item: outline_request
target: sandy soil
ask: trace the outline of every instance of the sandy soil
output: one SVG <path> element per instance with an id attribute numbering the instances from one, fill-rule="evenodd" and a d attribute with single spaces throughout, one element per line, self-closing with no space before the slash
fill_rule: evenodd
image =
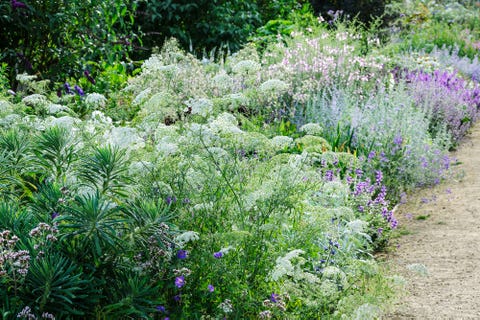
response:
<path id="1" fill-rule="evenodd" d="M 394 248 L 389 257 L 395 272 L 402 275 L 407 281 L 407 293 L 398 303 L 394 313 L 384 317 L 384 319 L 480 319 L 480 125 L 477 125 L 462 143 L 458 150 L 451 155 L 459 160 L 453 180 L 434 188 L 419 191 L 410 196 L 407 203 L 399 207 L 396 214 L 403 225 L 404 230 L 407 234 L 394 241 Z"/>

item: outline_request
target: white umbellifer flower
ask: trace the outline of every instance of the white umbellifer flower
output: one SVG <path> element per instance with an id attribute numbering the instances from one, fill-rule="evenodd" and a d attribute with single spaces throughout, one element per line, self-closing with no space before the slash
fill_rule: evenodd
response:
<path id="1" fill-rule="evenodd" d="M 344 287 L 347 286 L 347 277 L 345 273 L 341 270 L 338 268 L 334 266 L 329 266 L 325 268 L 324 268 L 322 272 L 322 279 L 327 279 L 332 281 Z"/>
<path id="2" fill-rule="evenodd" d="M 320 125 L 316 123 L 310 123 L 303 125 L 300 129 L 300 131 L 305 133 L 308 135 L 319 136 L 323 132 L 323 128 Z"/>
<path id="3" fill-rule="evenodd" d="M 153 168 L 153 164 L 151 162 L 145 161 L 136 161 L 138 162 L 134 162 L 130 165 L 128 170 L 130 175 L 143 175 L 147 172 Z"/>
<path id="4" fill-rule="evenodd" d="M 52 118 L 50 121 L 49 126 L 55 126 L 62 127 L 68 130 L 72 130 L 76 129 L 75 126 L 80 123 L 81 123 L 81 120 L 68 116 L 62 116 L 64 117 L 56 118 Z"/>
<path id="5" fill-rule="evenodd" d="M 282 150 L 291 146 L 293 142 L 293 138 L 286 136 L 276 136 L 271 139 L 272 145 L 276 148 L 280 150 Z"/>
<path id="6" fill-rule="evenodd" d="M 54 103 L 47 105 L 47 110 L 49 114 L 55 114 L 62 111 L 66 111 L 70 109 L 69 108 L 65 106 L 58 104 L 52 104 Z"/>
<path id="7" fill-rule="evenodd" d="M 107 100 L 104 95 L 97 93 L 90 93 L 89 95 L 88 93 L 85 99 L 85 103 L 90 106 L 96 108 L 101 108 L 105 107 Z"/>
<path id="8" fill-rule="evenodd" d="M 12 112 L 13 111 L 13 107 L 10 102 L 4 100 L 0 100 L 0 114 L 8 114 Z"/>
<path id="9" fill-rule="evenodd" d="M 281 278 L 286 275 L 293 276 L 294 274 L 294 267 L 290 260 L 297 258 L 301 255 L 305 253 L 303 250 L 297 249 L 288 253 L 283 257 L 278 257 L 276 260 L 276 264 L 274 268 L 270 274 L 270 277 L 273 281 L 277 281 Z"/>
<path id="10" fill-rule="evenodd" d="M 267 93 L 276 94 L 280 95 L 284 93 L 288 90 L 288 86 L 289 87 L 287 83 L 281 80 L 275 79 L 271 79 L 266 81 L 260 85 L 260 91 Z"/>
<path id="11" fill-rule="evenodd" d="M 309 283 L 311 284 L 320 283 L 320 279 L 315 275 L 311 273 L 307 272 L 299 272 L 295 274 L 295 280 L 304 280 Z"/>
<path id="12" fill-rule="evenodd" d="M 148 88 L 142 91 L 133 99 L 132 104 L 134 105 L 138 105 L 143 103 L 150 95 L 152 90 L 150 89 L 152 88 Z"/>
<path id="13" fill-rule="evenodd" d="M 213 202 L 210 202 L 206 203 L 202 203 L 194 205 L 193 210 L 198 212 L 199 211 L 210 211 L 214 208 L 214 204 Z"/>
<path id="14" fill-rule="evenodd" d="M 174 155 L 178 153 L 179 149 L 178 145 L 175 143 L 166 142 L 160 141 L 161 142 L 156 145 L 157 152 L 158 151 L 161 155 L 166 156 Z"/>
<path id="15" fill-rule="evenodd" d="M 238 62 L 232 69 L 233 72 L 240 75 L 245 75 L 254 73 L 260 70 L 261 69 L 261 65 L 259 63 L 252 60 L 245 60 Z"/>
<path id="16" fill-rule="evenodd" d="M 221 90 L 230 90 L 233 86 L 233 79 L 223 70 L 218 74 L 212 78 L 212 86 Z"/>
<path id="17" fill-rule="evenodd" d="M 243 131 L 242 130 L 238 128 L 238 123 L 234 115 L 233 115 L 229 113 L 222 113 L 214 120 L 210 122 L 209 126 L 212 131 L 216 133 L 221 133 L 225 134 L 234 133 L 243 133 Z"/>
<path id="18" fill-rule="evenodd" d="M 349 228 L 353 234 L 360 234 L 364 232 L 365 228 L 367 228 L 368 224 L 367 222 L 362 220 L 357 219 L 347 223 L 347 228 Z"/>
<path id="19" fill-rule="evenodd" d="M 39 94 L 33 94 L 23 98 L 22 101 L 25 105 L 32 106 L 41 106 L 47 104 L 48 102 L 47 98 L 43 95 Z"/>
<path id="20" fill-rule="evenodd" d="M 229 313 L 233 312 L 233 306 L 231 300 L 227 299 L 218 306 L 219 310 L 220 309 L 225 313 Z"/>
<path id="21" fill-rule="evenodd" d="M 91 113 L 90 120 L 94 125 L 103 126 L 107 127 L 112 125 L 112 119 L 104 114 L 103 112 L 99 111 L 94 111 Z"/>
<path id="22" fill-rule="evenodd" d="M 238 108 L 242 106 L 246 106 L 249 104 L 249 100 L 244 94 L 240 93 L 235 93 L 224 96 L 222 99 L 223 103 L 227 106 L 229 110 L 233 111 L 238 109 Z"/>
<path id="23" fill-rule="evenodd" d="M 143 64 L 142 65 L 142 69 L 145 71 L 152 70 L 150 71 L 158 70 L 161 66 L 162 68 L 163 64 L 159 56 L 157 55 L 152 55 L 149 59 L 145 60 Z"/>
<path id="24" fill-rule="evenodd" d="M 197 99 L 191 99 L 186 102 L 186 106 L 187 105 L 189 109 L 184 110 L 186 111 L 190 110 L 193 115 L 197 114 L 206 117 L 213 111 L 213 102 L 209 99 L 204 98 L 201 98 Z"/>
<path id="25" fill-rule="evenodd" d="M 0 126 L 9 126 L 19 122 L 20 120 L 21 122 L 21 116 L 17 114 L 10 114 L 2 118 L 1 116 L 0 119 Z"/>
<path id="26" fill-rule="evenodd" d="M 129 149 L 133 150 L 143 148 L 145 144 L 143 139 L 139 136 L 135 128 L 125 127 L 115 127 L 111 129 L 110 134 L 107 134 L 107 143 L 117 146 L 121 148 Z"/>
<path id="27" fill-rule="evenodd" d="M 37 77 L 36 75 L 29 75 L 25 73 L 21 73 L 23 74 L 19 74 L 16 76 L 16 80 L 23 84 L 30 82 L 38 78 Z"/>
<path id="28" fill-rule="evenodd" d="M 196 241 L 200 238 L 198 233 L 193 231 L 187 231 L 183 233 L 174 237 L 174 242 L 179 245 L 180 249 L 181 248 L 187 243 Z"/>
<path id="29" fill-rule="evenodd" d="M 186 138 L 184 142 L 196 143 L 200 144 L 204 144 L 208 146 L 212 145 L 214 141 L 218 140 L 219 138 L 209 126 L 201 124 L 195 123 L 191 123 L 186 134 Z"/>

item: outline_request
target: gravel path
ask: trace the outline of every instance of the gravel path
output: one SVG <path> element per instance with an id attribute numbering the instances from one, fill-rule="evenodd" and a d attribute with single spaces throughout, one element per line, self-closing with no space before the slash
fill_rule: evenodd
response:
<path id="1" fill-rule="evenodd" d="M 389 258 L 394 266 L 394 270 L 405 277 L 407 281 L 407 293 L 396 306 L 396 312 L 384 318 L 387 319 L 480 319 L 480 125 L 477 125 L 462 143 L 457 152 L 452 155 L 461 163 L 456 168 L 456 174 L 453 180 L 434 188 L 419 191 L 410 197 L 407 204 L 400 206 L 396 213 L 408 234 L 398 239 L 398 246 L 392 253 Z"/>

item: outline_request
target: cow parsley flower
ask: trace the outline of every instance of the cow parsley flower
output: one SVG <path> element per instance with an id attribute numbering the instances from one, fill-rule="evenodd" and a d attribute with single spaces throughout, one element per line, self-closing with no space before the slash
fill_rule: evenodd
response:
<path id="1" fill-rule="evenodd" d="M 38 106 L 42 106 L 48 103 L 48 102 L 47 98 L 43 95 L 39 94 L 31 94 L 33 95 L 29 95 L 23 98 L 22 101 L 25 105 L 34 107 Z"/>
<path id="2" fill-rule="evenodd" d="M 183 233 L 174 237 L 174 242 L 180 247 L 182 247 L 187 244 L 187 243 L 196 241 L 199 239 L 199 235 L 197 232 L 191 231 L 187 231 Z"/>
<path id="3" fill-rule="evenodd" d="M 67 107 L 59 104 L 54 104 L 52 103 L 47 106 L 47 112 L 50 114 L 56 114 L 62 111 L 66 111 L 71 110 Z"/>
<path id="4" fill-rule="evenodd" d="M 276 149 L 281 150 L 288 148 L 293 144 L 293 138 L 286 136 L 276 136 L 271 139 L 272 144 Z"/>
<path id="5" fill-rule="evenodd" d="M 150 89 L 152 88 L 148 88 L 137 94 L 137 96 L 133 99 L 132 103 L 134 106 L 139 105 L 146 101 L 146 100 L 150 95 L 152 90 Z"/>
<path id="6" fill-rule="evenodd" d="M 270 274 L 270 278 L 274 281 L 278 281 L 281 278 L 286 275 L 293 276 L 294 274 L 294 266 L 291 261 L 296 258 L 305 253 L 303 250 L 298 249 L 288 252 L 285 256 L 276 258 L 276 264 L 274 268 Z"/>
<path id="7" fill-rule="evenodd" d="M 189 107 L 184 111 L 190 111 L 192 115 L 199 115 L 205 117 L 206 117 L 212 113 L 213 109 L 213 102 L 209 99 L 204 98 L 201 98 L 197 99 L 191 99 L 186 102 L 186 105 Z"/>
<path id="8" fill-rule="evenodd" d="M 322 134 L 323 130 L 323 129 L 319 124 L 315 123 L 308 123 L 300 127 L 300 132 L 303 132 L 307 134 L 308 135 L 316 136 L 320 136 Z"/>
<path id="9" fill-rule="evenodd" d="M 143 148 L 145 144 L 143 139 L 139 136 L 135 128 L 125 127 L 115 127 L 111 129 L 110 133 L 106 135 L 106 142 L 118 147 L 126 149 L 134 150 L 138 149 Z"/>
<path id="10" fill-rule="evenodd" d="M 235 74 L 244 75 L 255 73 L 261 69 L 261 65 L 259 63 L 252 60 L 243 60 L 239 62 L 234 66 L 233 66 L 232 70 Z"/>
<path id="11" fill-rule="evenodd" d="M 97 93 L 91 93 L 87 95 L 85 99 L 85 103 L 89 106 L 95 108 L 102 108 L 106 106 L 107 100 L 104 95 Z"/>
<path id="12" fill-rule="evenodd" d="M 281 80 L 275 79 L 270 79 L 261 84 L 259 88 L 261 92 L 271 94 L 279 95 L 283 94 L 287 91 L 289 87 L 287 83 Z"/>

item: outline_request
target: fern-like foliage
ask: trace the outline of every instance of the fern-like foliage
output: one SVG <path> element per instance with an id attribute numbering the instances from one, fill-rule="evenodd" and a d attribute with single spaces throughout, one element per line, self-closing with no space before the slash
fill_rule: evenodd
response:
<path id="1" fill-rule="evenodd" d="M 126 175 L 127 169 L 127 158 L 124 150 L 109 146 L 105 147 L 96 147 L 92 155 L 82 160 L 78 172 L 79 178 L 88 186 L 96 190 L 102 195 L 106 194 L 113 195 L 126 196 L 125 189 L 128 182 L 129 181 Z"/>

